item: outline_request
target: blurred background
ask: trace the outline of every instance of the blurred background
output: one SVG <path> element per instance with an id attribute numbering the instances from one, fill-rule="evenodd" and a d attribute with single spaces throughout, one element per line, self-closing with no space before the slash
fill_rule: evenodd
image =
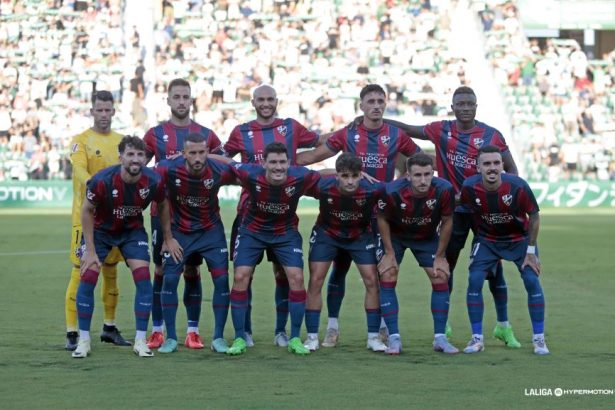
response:
<path id="1" fill-rule="evenodd" d="M 462 84 L 475 88 L 479 106 L 477 119 L 498 128 L 508 141 L 522 176 L 534 182 L 615 181 L 615 1 L 523 0 L 396 0 L 378 1 L 356 0 L 251 0 L 247 1 L 171 0 L 0 0 L 0 181 L 57 180 L 71 179 L 71 167 L 67 157 L 72 137 L 93 124 L 89 114 L 91 94 L 96 90 L 110 90 L 115 96 L 117 109 L 113 129 L 142 136 L 149 127 L 169 118 L 165 85 L 176 76 L 190 80 L 195 101 L 192 113 L 194 120 L 214 130 L 224 142 L 235 125 L 255 118 L 250 103 L 250 88 L 262 83 L 271 83 L 278 91 L 280 117 L 293 117 L 311 129 L 325 133 L 343 127 L 358 114 L 358 93 L 364 85 L 376 82 L 387 89 L 389 100 L 386 116 L 416 125 L 451 117 L 452 91 Z"/>

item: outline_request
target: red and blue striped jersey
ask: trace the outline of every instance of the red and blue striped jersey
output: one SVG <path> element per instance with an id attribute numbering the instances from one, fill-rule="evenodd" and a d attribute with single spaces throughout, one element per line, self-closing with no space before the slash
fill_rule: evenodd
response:
<path id="1" fill-rule="evenodd" d="M 241 184 L 248 193 L 248 206 L 242 218 L 242 226 L 255 233 L 272 233 L 278 235 L 282 235 L 292 230 L 297 230 L 298 222 L 296 211 L 300 197 L 307 191 L 311 190 L 320 178 L 320 174 L 303 167 L 289 167 L 287 180 L 281 185 L 272 185 L 265 179 L 265 170 L 261 165 L 237 163 L 233 162 L 235 176 L 240 180 Z"/>
<path id="2" fill-rule="evenodd" d="M 254 120 L 235 127 L 231 133 L 228 140 L 224 145 L 224 151 L 227 156 L 231 158 L 240 153 L 242 163 L 260 163 L 264 160 L 263 155 L 266 146 L 273 142 L 282 142 L 287 147 L 289 162 L 292 166 L 296 164 L 296 153 L 298 148 L 311 148 L 316 146 L 319 138 L 318 134 L 310 131 L 292 118 L 281 119 L 277 118 L 272 124 L 266 125 L 262 125 Z"/>
<path id="3" fill-rule="evenodd" d="M 418 196 L 413 192 L 411 184 L 405 177 L 386 184 L 386 194 L 382 200 L 378 202 L 378 212 L 385 216 L 390 226 L 391 234 L 403 240 L 423 240 L 432 239 L 437 236 L 437 232 L 442 216 L 452 215 L 455 205 L 455 195 L 452 185 L 442 178 L 434 177 L 430 187 L 426 194 L 422 196 Z"/>
<path id="4" fill-rule="evenodd" d="M 224 151 L 227 156 L 231 158 L 240 153 L 242 163 L 253 163 L 260 164 L 263 160 L 263 154 L 266 146 L 273 142 L 282 142 L 288 148 L 288 157 L 290 165 L 296 165 L 296 159 L 297 149 L 302 148 L 311 148 L 317 145 L 319 135 L 309 130 L 292 118 L 281 119 L 277 118 L 272 124 L 266 125 L 262 125 L 254 120 L 235 127 L 231 133 L 229 138 L 224 147 Z M 248 195 L 245 189 L 243 188 L 237 208 L 240 213 L 246 209 L 246 203 Z"/>
<path id="5" fill-rule="evenodd" d="M 319 214 L 315 225 L 320 227 L 331 237 L 343 239 L 355 239 L 367 231 L 371 231 L 371 221 L 375 205 L 384 192 L 384 183 L 373 184 L 361 179 L 358 190 L 350 195 L 345 195 L 340 192 L 336 176 L 321 177 L 319 182 L 306 194 L 319 199 Z"/>
<path id="6" fill-rule="evenodd" d="M 137 182 L 130 184 L 123 181 L 121 177 L 121 164 L 103 169 L 93 176 L 87 183 L 86 197 L 96 208 L 94 213 L 95 229 L 111 234 L 118 234 L 126 231 L 143 228 L 143 220 L 142 211 L 153 201 L 159 202 L 164 200 L 165 192 L 160 176 L 151 169 L 143 167 L 141 176 Z"/>
<path id="7" fill-rule="evenodd" d="M 221 142 L 215 132 L 193 121 L 186 127 L 180 127 L 175 125 L 169 121 L 165 121 L 156 126 L 149 129 L 144 136 L 144 140 L 148 155 L 153 155 L 155 164 L 174 155 L 179 154 L 183 151 L 184 143 L 184 138 L 191 133 L 198 133 L 203 135 L 206 139 L 209 152 L 218 154 L 222 151 Z M 157 208 L 154 203 L 150 209 L 152 217 L 157 215 Z"/>
<path id="8" fill-rule="evenodd" d="M 484 123 L 477 121 L 472 129 L 467 131 L 460 131 L 457 126 L 457 120 L 444 120 L 427 124 L 423 129 L 424 135 L 435 144 L 436 152 L 436 169 L 440 178 L 444 178 L 452 184 L 458 194 L 465 179 L 478 173 L 476 168 L 478 151 L 482 146 L 493 145 L 499 147 L 502 153 L 508 152 L 509 149 L 503 136 L 498 130 Z"/>
<path id="9" fill-rule="evenodd" d="M 191 175 L 186 166 L 186 161 L 182 156 L 172 160 L 164 160 L 157 164 L 155 169 L 161 177 L 166 190 L 170 208 L 172 228 L 184 233 L 190 233 L 208 230 L 220 222 L 218 195 L 219 187 L 235 181 L 235 177 L 230 165 L 208 158 L 205 164 L 204 174 L 197 176 Z"/>
<path id="10" fill-rule="evenodd" d="M 478 237 L 493 242 L 517 242 L 527 238 L 529 221 L 527 216 L 539 212 L 539 207 L 532 191 L 526 181 L 515 175 L 502 173 L 502 183 L 496 191 L 487 191 L 482 182 L 482 176 L 478 174 L 467 179 L 462 186 L 461 195 L 461 203 L 471 209 L 474 226 Z"/>
<path id="11" fill-rule="evenodd" d="M 363 164 L 363 171 L 375 178 L 384 182 L 392 181 L 395 176 L 395 168 L 397 157 L 399 153 L 409 156 L 421 151 L 408 135 L 397 127 L 385 123 L 378 129 L 368 129 L 363 124 L 346 127 L 337 131 L 329 137 L 326 143 L 328 148 L 334 152 L 351 152 L 360 158 Z"/>

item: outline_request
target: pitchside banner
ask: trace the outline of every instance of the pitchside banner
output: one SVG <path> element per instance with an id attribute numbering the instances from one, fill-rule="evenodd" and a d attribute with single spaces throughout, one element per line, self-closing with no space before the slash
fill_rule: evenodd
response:
<path id="1" fill-rule="evenodd" d="M 533 182 L 529 183 L 540 206 L 544 208 L 554 207 L 559 208 L 586 207 L 615 207 L 615 182 L 601 182 L 581 181 L 568 183 L 564 182 L 557 183 Z M 72 204 L 72 181 L 38 181 L 16 182 L 2 181 L 0 185 L 0 208 L 70 208 Z M 219 193 L 219 199 L 221 203 L 227 205 L 237 201 L 241 188 L 237 186 L 223 186 Z M 312 198 L 303 197 L 301 203 L 307 205 L 316 205 L 316 201 Z"/>

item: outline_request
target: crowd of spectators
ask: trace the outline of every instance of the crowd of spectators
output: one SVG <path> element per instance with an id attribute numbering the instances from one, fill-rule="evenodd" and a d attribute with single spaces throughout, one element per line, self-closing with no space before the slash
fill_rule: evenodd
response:
<path id="1" fill-rule="evenodd" d="M 313 130 L 325 132 L 341 127 L 356 116 L 359 89 L 368 82 L 377 82 L 387 87 L 390 97 L 387 115 L 400 117 L 411 123 L 425 123 L 423 116 L 447 115 L 451 92 L 461 84 L 466 84 L 465 61 L 454 57 L 447 48 L 450 26 L 451 0 L 390 0 L 379 2 L 364 0 L 254 0 L 250 1 L 164 0 L 157 5 L 153 29 L 155 65 L 148 67 L 128 56 L 147 53 L 137 27 L 122 27 L 124 9 L 122 0 L 88 1 L 62 0 L 0 0 L 0 84 L 0 179 L 70 178 L 70 163 L 66 160 L 71 137 L 92 124 L 88 114 L 89 100 L 94 89 L 109 89 L 119 102 L 113 128 L 139 135 L 155 123 L 167 119 L 166 84 L 175 77 L 187 78 L 193 84 L 194 116 L 197 121 L 215 130 L 224 141 L 236 124 L 251 119 L 250 89 L 259 83 L 270 83 L 277 89 L 280 102 L 279 115 L 295 117 Z"/>
<path id="2" fill-rule="evenodd" d="M 528 39 L 524 34 L 515 1 L 491 0 L 475 2 L 479 12 L 486 38 L 487 57 L 490 61 L 508 107 L 513 127 L 513 134 L 517 147 L 521 148 L 525 171 L 529 179 L 551 181 L 588 179 L 615 180 L 615 50 L 605 54 L 598 60 L 591 60 L 576 41 L 571 39 Z"/>

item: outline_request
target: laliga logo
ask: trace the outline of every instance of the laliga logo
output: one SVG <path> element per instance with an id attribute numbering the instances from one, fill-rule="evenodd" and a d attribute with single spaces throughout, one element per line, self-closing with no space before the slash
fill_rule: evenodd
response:
<path id="1" fill-rule="evenodd" d="M 277 131 L 283 136 L 286 136 L 287 131 L 287 127 L 285 125 L 281 125 L 277 127 Z"/>
<path id="2" fill-rule="evenodd" d="M 359 142 L 360 138 L 361 137 L 357 134 L 355 134 L 354 137 L 354 142 L 357 143 Z"/>
<path id="3" fill-rule="evenodd" d="M 143 199 L 145 199 L 148 195 L 150 191 L 149 188 L 144 188 L 139 190 L 139 196 Z"/>
<path id="4" fill-rule="evenodd" d="M 208 180 L 204 180 L 203 183 L 206 189 L 210 189 L 212 188 L 214 184 L 214 180 L 212 179 L 206 179 Z"/>
<path id="5" fill-rule="evenodd" d="M 484 140 L 481 138 L 475 138 L 473 141 L 474 146 L 477 148 L 481 148 L 482 144 L 483 146 Z"/>
<path id="6" fill-rule="evenodd" d="M 112 192 L 112 196 L 115 198 L 119 197 L 118 196 L 118 190 L 116 189 L 115 188 Z"/>
<path id="7" fill-rule="evenodd" d="M 249 139 L 253 139 L 253 135 L 254 135 L 253 131 L 250 130 L 248 133 L 248 137 Z"/>
<path id="8" fill-rule="evenodd" d="M 502 199 L 504 203 L 508 206 L 510 206 L 512 202 L 512 196 L 511 194 L 507 194 L 503 196 L 502 195 Z"/>
<path id="9" fill-rule="evenodd" d="M 288 197 L 292 197 L 295 191 L 295 187 L 294 186 L 290 186 L 285 188 L 285 192 Z"/>
<path id="10" fill-rule="evenodd" d="M 475 199 L 476 205 L 481 206 L 481 202 L 479 198 L 477 198 Z"/>
<path id="11" fill-rule="evenodd" d="M 164 134 L 162 138 L 165 143 L 169 141 L 168 140 L 169 138 L 167 134 Z"/>
<path id="12" fill-rule="evenodd" d="M 437 199 L 430 199 L 426 201 L 426 203 L 427 207 L 431 210 L 433 210 L 437 201 L 435 200 Z"/>
<path id="13" fill-rule="evenodd" d="M 387 135 L 383 135 L 379 137 L 381 138 L 380 139 L 383 145 L 388 145 L 390 141 L 390 137 Z"/>

